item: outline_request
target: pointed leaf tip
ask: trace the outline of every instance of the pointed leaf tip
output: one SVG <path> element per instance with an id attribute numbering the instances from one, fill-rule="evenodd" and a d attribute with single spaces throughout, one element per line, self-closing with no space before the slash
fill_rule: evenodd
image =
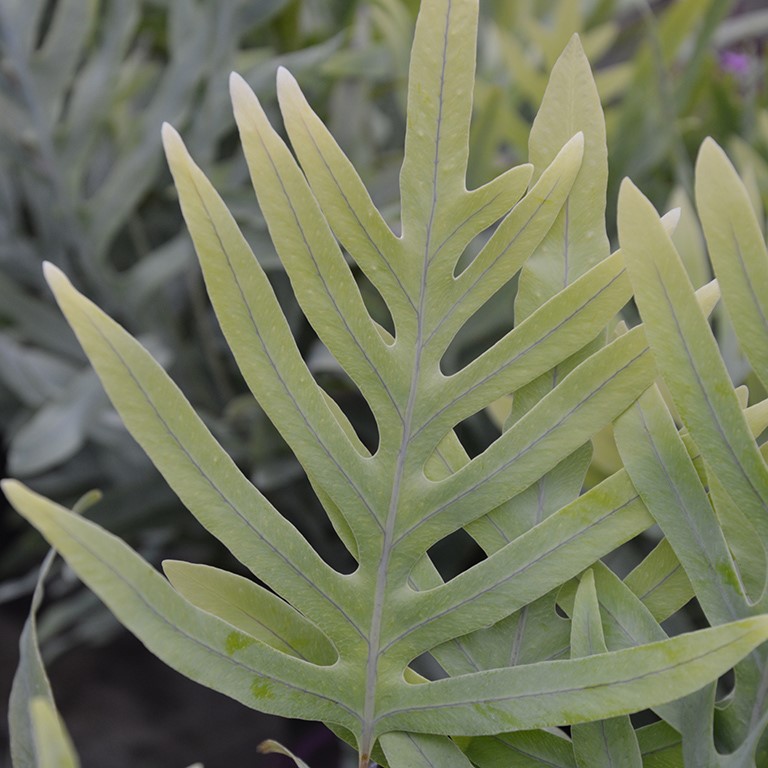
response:
<path id="1" fill-rule="evenodd" d="M 17 512 L 26 518 L 25 506 L 25 502 L 37 495 L 18 480 L 12 479 L 5 479 L 0 482 L 0 487 L 8 501 Z"/>
<path id="2" fill-rule="evenodd" d="M 287 98 L 296 97 L 300 95 L 300 88 L 297 81 L 289 71 L 285 67 L 279 66 L 277 72 L 276 78 L 277 88 L 277 94 L 281 104 L 281 110 L 283 107 L 283 100 Z"/>
<path id="3" fill-rule="evenodd" d="M 171 164 L 171 156 L 176 153 L 185 152 L 185 146 L 180 135 L 171 124 L 164 122 L 161 129 L 161 133 L 163 146 L 169 164 Z"/>
<path id="4" fill-rule="evenodd" d="M 277 83 L 279 88 L 283 84 L 287 85 L 296 83 L 296 80 L 287 68 L 281 65 L 277 67 L 276 77 Z"/>
<path id="5" fill-rule="evenodd" d="M 636 201 L 644 200 L 647 204 L 648 201 L 640 190 L 628 176 L 622 180 L 619 191 L 618 200 L 618 208 L 620 212 L 623 205 L 627 205 L 629 200 Z"/>
<path id="6" fill-rule="evenodd" d="M 673 234 L 677 227 L 680 221 L 682 210 L 679 206 L 671 209 L 662 216 L 661 219 L 668 234 Z"/>
<path id="7" fill-rule="evenodd" d="M 563 145 L 557 154 L 557 156 L 566 155 L 570 153 L 583 155 L 584 147 L 584 133 L 580 131 L 576 133 L 567 141 Z M 535 168 L 535 164 L 531 163 L 532 167 Z"/>
<path id="8" fill-rule="evenodd" d="M 168 122 L 162 122 L 161 133 L 164 143 L 171 140 L 175 138 L 179 138 L 179 135 L 175 128 Z"/>
<path id="9" fill-rule="evenodd" d="M 570 54 L 582 58 L 586 60 L 587 58 L 581 39 L 578 33 L 574 32 L 563 50 L 560 58 L 566 58 Z"/>
<path id="10" fill-rule="evenodd" d="M 51 262 L 44 261 L 42 266 L 44 277 L 50 288 L 56 293 L 57 286 L 68 285 L 69 281 L 64 272 Z"/>
<path id="11" fill-rule="evenodd" d="M 701 154 L 702 151 L 711 152 L 717 150 L 723 152 L 722 148 L 712 136 L 707 136 L 702 142 L 699 152 Z"/>
<path id="12" fill-rule="evenodd" d="M 260 743 L 257 748 L 258 752 L 262 754 L 279 754 L 290 758 L 298 768 L 308 768 L 307 764 L 278 742 L 270 739 Z"/>
<path id="13" fill-rule="evenodd" d="M 15 486 L 19 485 L 19 481 L 9 478 L 5 478 L 0 481 L 0 488 L 7 498 L 14 492 Z"/>
<path id="14" fill-rule="evenodd" d="M 713 166 L 718 163 L 725 163 L 728 168 L 735 174 L 737 174 L 727 154 L 719 144 L 711 137 L 707 137 L 700 146 L 696 161 L 696 174 L 697 178 L 703 173 L 708 172 L 702 169 L 708 166 Z M 713 168 L 710 172 L 714 173 L 717 172 Z"/>
<path id="15" fill-rule="evenodd" d="M 577 155 L 581 158 L 583 158 L 585 143 L 584 133 L 580 131 L 572 136 L 563 146 L 558 153 L 558 157 L 570 155 L 570 154 Z"/>
<path id="16" fill-rule="evenodd" d="M 239 99 L 250 97 L 255 97 L 252 90 L 245 79 L 238 73 L 234 71 L 230 73 L 229 84 L 231 99 L 234 105 Z"/>
<path id="17" fill-rule="evenodd" d="M 626 190 L 633 189 L 638 189 L 630 177 L 624 177 L 620 184 L 620 194 L 624 193 L 627 194 Z"/>

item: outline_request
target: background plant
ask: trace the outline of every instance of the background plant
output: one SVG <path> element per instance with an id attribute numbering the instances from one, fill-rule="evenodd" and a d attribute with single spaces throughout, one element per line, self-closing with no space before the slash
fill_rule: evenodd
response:
<path id="1" fill-rule="evenodd" d="M 190 127 L 188 139 L 202 161 L 235 203 L 247 174 L 243 161 L 226 145 L 235 125 L 223 89 L 233 67 L 245 73 L 267 101 L 274 98 L 274 72 L 281 61 L 308 72 L 346 42 L 342 29 L 350 11 L 328 5 L 309 16 L 296 3 L 268 0 L 262 2 L 174 3 L 69 1 L 4 3 L 0 13 L 3 71 L 1 89 L 0 291 L 2 298 L 0 341 L 0 409 L 9 471 L 60 500 L 73 501 L 92 486 L 104 489 L 105 501 L 94 514 L 134 540 L 150 558 L 171 539 L 195 548 L 207 547 L 142 452 L 127 437 L 70 331 L 62 324 L 40 276 L 43 259 L 67 269 L 77 283 L 128 324 L 168 366 L 235 456 L 256 472 L 262 488 L 277 493 L 297 476 L 296 466 L 258 408 L 254 408 L 223 351 L 220 336 L 193 264 L 193 252 L 169 189 L 158 128 L 164 118 Z M 82 593 L 58 608 L 58 647 L 87 638 L 102 639 L 108 628 L 92 601 Z M 6 513 L 2 527 L 15 546 L 4 548 L 1 573 L 6 577 L 23 574 L 40 555 L 39 544 Z M 253 247 L 278 282 L 285 281 L 257 208 L 240 206 L 238 216 Z M 32 587 L 28 578 L 0 589 L 6 600 Z M 300 334 L 295 308 L 285 306 Z M 327 90 L 316 77 L 317 91 Z"/>

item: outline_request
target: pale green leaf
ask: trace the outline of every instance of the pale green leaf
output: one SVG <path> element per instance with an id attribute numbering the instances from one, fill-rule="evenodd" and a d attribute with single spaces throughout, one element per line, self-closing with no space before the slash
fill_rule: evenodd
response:
<path id="1" fill-rule="evenodd" d="M 419 501 L 400 519 L 398 539 L 407 543 L 408 547 L 422 550 L 459 527 L 471 522 L 521 491 L 588 440 L 591 435 L 624 410 L 652 381 L 655 369 L 642 334 L 632 331 L 603 349 L 579 366 L 522 419 L 500 437 L 492 446 L 462 469 L 441 483 L 425 488 Z"/>
<path id="2" fill-rule="evenodd" d="M 707 256 L 705 243 L 701 227 L 696 218 L 694 207 L 683 188 L 675 187 L 667 207 L 680 210 L 680 221 L 672 234 L 672 240 L 682 260 L 693 286 L 698 288 L 710 281 L 711 277 L 711 270 Z"/>
<path id="3" fill-rule="evenodd" d="M 445 671 L 454 676 L 478 671 L 565 657 L 569 647 L 569 621 L 558 615 L 556 608 L 557 589 L 549 593 L 527 604 L 507 618 L 492 626 L 451 641 L 431 650 L 431 654 Z"/>
<path id="4" fill-rule="evenodd" d="M 711 467 L 707 467 L 706 474 L 709 485 L 709 496 L 726 540 L 731 551 L 745 592 L 752 604 L 757 603 L 763 595 L 768 571 L 768 565 L 765 548 L 754 527 L 738 508 L 722 484 L 716 472 Z"/>
<path id="5" fill-rule="evenodd" d="M 663 538 L 642 562 L 627 575 L 624 582 L 644 604 L 659 623 L 668 618 L 692 599 L 694 592 L 690 582 L 672 547 L 667 539 Z"/>
<path id="6" fill-rule="evenodd" d="M 647 391 L 616 423 L 617 444 L 628 472 L 651 514 L 655 517 L 683 567 L 709 620 L 716 624 L 744 617 L 750 614 L 737 572 L 721 528 L 683 443 L 656 387 Z"/>
<path id="7" fill-rule="evenodd" d="M 520 667 L 482 672 L 434 682 L 427 685 L 397 685 L 398 693 L 382 714 L 382 728 L 455 733 L 492 733 L 498 729 L 544 727 L 564 722 L 577 723 L 629 713 L 643 707 L 660 705 L 693 692 L 727 669 L 768 638 L 768 617 L 756 617 L 629 649 L 574 660 L 545 662 Z"/>
<path id="8" fill-rule="evenodd" d="M 513 766 L 517 768 L 577 768 L 571 742 L 565 735 L 542 730 L 528 731 L 523 730 L 494 736 L 472 738 L 464 750 L 467 755 L 478 768 L 497 768 L 501 765 Z"/>
<path id="9" fill-rule="evenodd" d="M 195 607 L 175 591 L 168 582 L 123 542 L 94 524 L 75 515 L 34 493 L 15 481 L 3 481 L 3 490 L 15 508 L 40 530 L 76 570 L 81 579 L 105 602 L 119 620 L 162 660 L 186 676 L 236 699 L 247 706 L 288 717 L 305 712 L 317 719 L 335 722 L 352 729 L 357 721 L 354 691 L 341 683 L 339 673 L 283 653 L 239 631 L 231 624 Z"/>
<path id="10" fill-rule="evenodd" d="M 440 316 L 435 318 L 434 327 L 426 342 L 441 352 L 447 347 L 450 340 L 476 310 L 516 273 L 541 243 L 558 215 L 580 168 L 583 152 L 583 136 L 575 133 L 564 145 L 526 196 L 517 204 L 500 224 L 475 258 L 458 276 L 445 287 L 447 297 L 446 306 Z M 436 310 L 427 308 L 430 314 L 438 315 Z"/>
<path id="11" fill-rule="evenodd" d="M 578 37 L 574 35 L 554 66 L 542 104 L 532 127 L 529 145 L 529 158 L 539 174 L 548 165 L 570 137 L 581 131 L 584 136 L 584 155 L 579 174 L 558 218 L 540 247 L 521 273 L 520 288 L 515 304 L 516 319 L 522 320 L 549 298 L 608 255 L 609 244 L 605 228 L 606 191 L 608 170 L 604 120 L 600 100 L 589 65 Z"/>
<path id="12" fill-rule="evenodd" d="M 521 272 L 515 303 L 516 322 L 525 324 L 553 300 L 549 297 L 566 294 L 570 288 L 613 261 L 624 265 L 619 253 L 608 259 L 609 245 L 605 229 L 605 199 L 607 180 L 607 152 L 603 114 L 596 85 L 579 39 L 574 34 L 555 64 L 529 139 L 529 157 L 538 174 L 558 150 L 561 135 L 576 132 L 583 137 L 584 148 L 581 167 L 555 222 Z M 535 524 L 578 495 L 589 465 L 591 452 L 589 441 L 585 440 L 524 492 L 507 504 L 504 514 L 496 517 L 496 522 L 506 533 Z M 607 323 L 603 323 L 595 337 L 571 348 L 560 363 L 516 391 L 507 428 L 526 414 L 575 367 L 604 344 Z M 558 25 L 566 36 L 577 27 L 568 28 L 569 11 L 561 7 Z M 515 641 L 524 641 L 519 631 L 528 624 L 524 608 Z"/>
<path id="13" fill-rule="evenodd" d="M 55 705 L 49 681 L 39 650 L 36 615 L 43 598 L 43 585 L 56 553 L 52 550 L 43 561 L 32 598 L 30 611 L 19 642 L 19 664 L 13 681 L 8 708 L 8 719 L 10 731 L 10 746 L 13 763 L 16 768 L 36 768 L 35 753 L 34 724 L 31 717 L 30 706 L 33 700 L 44 700 L 55 709 Z"/>
<path id="14" fill-rule="evenodd" d="M 639 598 L 608 568 L 602 563 L 596 563 L 592 568 L 596 585 L 605 642 L 610 651 L 625 649 L 665 640 L 667 634 Z M 574 611 L 576 588 L 573 581 L 562 588 L 558 600 L 559 604 L 571 615 Z M 678 727 L 680 723 L 680 716 L 675 703 L 655 708 L 658 713 L 674 726 Z"/>
<path id="15" fill-rule="evenodd" d="M 643 759 L 643 768 L 680 768 L 682 761 L 680 734 L 664 721 L 660 721 L 650 725 L 639 728 L 636 733 Z"/>
<path id="16" fill-rule="evenodd" d="M 464 207 L 469 128 L 474 80 L 478 0 L 441 0 L 423 5 L 418 18 L 410 63 L 405 156 L 400 179 L 402 214 L 402 234 L 415 252 L 426 254 L 426 263 L 406 262 L 402 282 L 419 307 L 423 275 L 445 241 L 452 233 L 457 221 L 464 220 L 455 216 L 455 209 Z M 441 259 L 450 259 L 449 249 L 444 249 Z"/>
<path id="17" fill-rule="evenodd" d="M 234 74 L 231 80 L 232 99 L 241 138 L 259 203 L 282 263 L 291 278 L 296 297 L 319 336 L 360 388 L 380 422 L 397 420 L 398 400 L 395 381 L 390 377 L 393 367 L 392 348 L 386 344 L 369 315 L 349 267 L 303 175 L 290 152 L 269 123 L 255 96 L 242 79 Z M 231 270 L 238 289 L 248 294 L 248 283 L 266 278 L 249 275 L 254 271 L 253 260 L 241 246 L 231 260 Z M 216 302 L 219 294 L 209 259 L 202 261 L 212 299 Z M 218 313 L 226 334 L 231 327 L 225 307 L 218 305 Z M 196 170 L 198 195 L 206 183 L 200 172 Z M 228 338 L 236 354 L 241 350 L 231 332 Z M 259 324 L 259 316 L 252 305 L 255 326 Z M 226 219 L 226 211 L 220 203 L 221 219 Z M 185 158 L 188 168 L 195 173 L 191 160 Z"/>
<path id="18" fill-rule="evenodd" d="M 33 731 L 36 761 L 34 764 L 35 768 L 79 768 L 80 763 L 65 727 L 51 701 L 46 697 L 36 697 L 31 700 L 29 705 Z M 24 763 L 13 763 L 18 768 L 23 768 Z"/>
<path id="19" fill-rule="evenodd" d="M 573 725 L 571 731 L 574 753 L 579 768 L 642 768 L 642 760 L 639 746 L 629 717 L 623 716 L 594 722 Z M 571 649 L 572 659 L 607 652 L 604 636 L 594 576 L 590 569 L 581 577 L 574 604 L 571 634 Z"/>
<path id="20" fill-rule="evenodd" d="M 726 310 L 734 326 L 742 348 L 764 386 L 768 386 L 768 251 L 746 189 L 726 155 L 711 138 L 702 143 L 696 167 L 696 199 L 713 266 L 722 290 Z"/>
<path id="21" fill-rule="evenodd" d="M 455 743 L 449 739 L 444 737 L 400 732 L 393 732 L 383 736 L 380 742 L 389 764 L 390 768 L 472 768 L 472 764 Z"/>
<path id="22" fill-rule="evenodd" d="M 653 520 L 624 470 L 579 497 L 592 436 L 633 404 L 658 375 L 643 328 L 634 329 L 605 346 L 603 330 L 631 295 L 621 253 L 609 257 L 604 228 L 605 146 L 600 108 L 589 67 L 575 39 L 559 62 L 531 144 L 537 182 L 523 195 L 530 168 L 521 167 L 474 191 L 466 188 L 478 0 L 424 0 L 420 7 L 410 71 L 400 234 L 390 230 L 353 168 L 286 72 L 279 73 L 278 92 L 293 151 L 286 146 L 241 78 L 230 81 L 236 116 L 257 199 L 300 308 L 374 415 L 379 444 L 368 452 L 342 409 L 330 400 L 303 359 L 270 283 L 227 208 L 170 126 L 163 129 L 166 152 L 214 309 L 246 383 L 297 458 L 358 568 L 346 576 L 333 570 L 241 473 L 163 370 L 136 341 L 81 295 L 53 268 L 46 269 L 51 287 L 127 426 L 186 505 L 275 595 L 241 577 L 201 566 L 170 564 L 173 586 L 112 535 L 11 482 L 5 488 L 13 503 L 59 548 L 72 567 L 146 645 L 174 668 L 250 706 L 270 713 L 322 720 L 357 748 L 361 768 L 387 748 L 418 751 L 419 759 L 462 764 L 465 741 L 391 735 L 395 732 L 474 736 L 526 731 L 499 739 L 529 764 L 538 756 L 573 763 L 569 742 L 555 733 L 529 734 L 531 730 L 609 718 L 664 703 L 710 683 L 768 635 L 763 616 L 669 640 L 641 599 L 600 564 L 598 559 L 649 527 Z M 568 660 L 568 622 L 555 614 L 556 590 L 587 568 L 593 567 L 609 652 Z M 460 330 L 522 268 L 517 327 L 451 376 L 442 367 Z M 511 426 L 485 450 L 470 459 L 452 428 L 506 394 L 520 406 Z M 430 559 L 430 547 L 465 525 L 490 556 L 446 583 Z M 394 332 L 384 332 L 368 311 L 352 268 L 364 272 L 389 309 Z M 431 653 L 452 677 L 429 682 L 408 667 L 421 653 Z M 467 267 L 464 249 L 480 234 L 489 240 Z M 547 641 L 534 653 L 535 629 L 552 633 Z M 563 120 L 555 108 L 561 98 L 568 107 Z M 506 646 L 489 649 L 507 629 Z"/>
<path id="23" fill-rule="evenodd" d="M 420 439 L 433 443 L 464 418 L 487 406 L 505 393 L 516 391 L 550 369 L 558 361 L 570 356 L 596 337 L 631 296 L 622 258 L 617 254 L 600 263 L 588 273 L 552 298 L 487 351 L 449 379 L 444 388 L 450 399 L 438 409 L 430 402 L 431 417 L 418 426 L 417 435 Z"/>
<path id="24" fill-rule="evenodd" d="M 249 567 L 262 572 L 262 576 L 279 594 L 288 595 L 296 608 L 325 605 L 327 610 L 318 612 L 338 627 L 338 617 L 350 629 L 357 623 L 328 596 L 343 588 L 341 578 L 325 564 L 300 535 L 266 500 L 244 476 L 216 441 L 179 390 L 144 349 L 120 327 L 74 289 L 62 273 L 48 265 L 47 274 L 62 309 L 73 327 L 128 428 L 142 445 L 187 507 Z M 332 581 L 338 582 L 336 589 L 329 587 Z M 303 591 L 297 584 L 310 588 Z"/>
<path id="25" fill-rule="evenodd" d="M 648 643 L 662 641 L 666 638 L 666 633 L 647 609 L 619 578 L 601 562 L 593 568 L 606 642 L 610 650 L 629 648 Z M 689 742 L 685 749 L 698 749 L 697 742 L 711 741 L 711 730 L 704 741 L 701 737 L 701 719 L 711 716 L 711 708 L 701 710 L 702 691 L 698 691 L 686 697 L 668 704 L 653 707 L 655 712 L 678 731 L 685 734 L 685 741 Z M 680 740 L 678 736 L 672 739 L 663 738 L 666 745 L 657 756 L 661 764 L 679 766 Z M 562 594 L 566 610 L 573 611 L 573 593 L 566 587 Z M 644 745 L 639 732 L 638 737 L 645 760 L 648 744 Z M 748 662 L 742 661 L 737 667 L 737 677 L 741 666 Z M 699 765 L 694 759 L 692 764 Z M 758 654 L 751 654 L 749 659 Z"/>
<path id="26" fill-rule="evenodd" d="M 302 167 L 329 223 L 342 245 L 346 247 L 383 296 L 395 316 L 415 310 L 413 300 L 400 281 L 399 274 L 405 266 L 400 263 L 404 255 L 397 239 L 374 206 L 358 175 L 329 132 L 308 105 L 296 81 L 283 69 L 279 74 L 279 96 L 284 120 Z M 468 195 L 467 219 L 457 224 L 450 236 L 455 239 L 465 227 L 471 232 L 480 231 L 506 214 L 524 193 L 531 175 L 530 165 L 512 169 L 484 187 Z M 543 217 L 536 217 L 532 221 L 537 224 Z M 527 194 L 526 198 L 532 201 L 536 198 Z"/>
<path id="27" fill-rule="evenodd" d="M 412 605 L 401 609 L 409 629 L 398 633 L 392 643 L 400 643 L 408 638 L 410 656 L 429 649 L 429 639 L 443 641 L 457 634 L 459 624 L 477 628 L 521 608 L 576 575 L 619 542 L 628 540 L 647 528 L 651 520 L 626 476 L 617 475 L 565 507 L 485 560 L 441 586 L 418 593 L 413 598 Z"/>
<path id="28" fill-rule="evenodd" d="M 682 265 L 652 206 L 630 182 L 625 181 L 622 186 L 619 204 L 619 232 L 625 257 L 648 338 L 658 365 L 682 419 L 693 439 L 710 465 L 715 466 L 729 493 L 759 533 L 763 541 L 768 541 L 768 519 L 764 513 L 768 502 L 768 471 L 751 435 L 709 326 L 696 301 L 692 288 Z"/>
<path id="29" fill-rule="evenodd" d="M 683 765 L 695 765 L 704 768 L 720 768 L 721 761 L 713 741 L 713 725 L 715 705 L 716 684 L 711 684 L 677 702 L 677 707 L 680 714 L 680 723 L 682 739 L 682 747 Z"/>
<path id="30" fill-rule="evenodd" d="M 332 664 L 336 659 L 337 655 L 327 638 L 312 624 L 286 602 L 249 579 L 213 567 L 177 561 L 163 561 L 163 571 L 175 589 L 194 605 L 225 620 L 249 636 L 258 639 L 283 652 L 320 665 Z"/>
<path id="31" fill-rule="evenodd" d="M 583 487 L 585 471 L 590 462 L 590 449 L 588 445 L 584 445 L 562 461 L 543 478 L 481 519 L 472 524 L 467 529 L 490 555 L 495 551 L 524 533 L 576 499 Z"/>
<path id="32" fill-rule="evenodd" d="M 258 751 L 263 754 L 279 754 L 290 758 L 298 768 L 309 768 L 309 766 L 302 760 L 298 758 L 286 748 L 277 742 L 271 740 L 267 740 L 260 743 L 258 747 Z"/>
<path id="33" fill-rule="evenodd" d="M 326 490 L 342 510 L 355 510 L 361 521 L 347 519 L 354 532 L 373 518 L 371 477 L 364 472 L 363 461 L 344 434 L 320 390 L 301 358 L 287 323 L 266 277 L 225 206 L 208 181 L 191 160 L 178 136 L 169 126 L 164 131 L 166 149 L 179 191 L 179 196 L 206 278 L 207 288 L 219 312 L 219 321 L 232 346 L 246 380 L 264 409 L 311 476 L 323 479 Z M 376 332 L 377 345 L 385 346 Z M 340 482 L 330 483 L 330 478 L 338 478 Z M 366 543 L 361 535 L 357 544 Z M 252 94 L 245 103 L 251 105 Z"/>

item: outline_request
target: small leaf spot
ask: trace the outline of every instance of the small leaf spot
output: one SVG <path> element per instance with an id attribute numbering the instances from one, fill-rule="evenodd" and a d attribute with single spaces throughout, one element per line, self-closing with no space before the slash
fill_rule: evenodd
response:
<path id="1" fill-rule="evenodd" d="M 251 686 L 251 691 L 255 699 L 270 699 L 274 697 L 274 694 L 272 690 L 272 686 L 269 682 L 257 677 L 254 680 Z"/>
<path id="2" fill-rule="evenodd" d="M 254 643 L 254 639 L 240 632 L 234 631 L 227 636 L 225 647 L 226 653 L 231 656 L 237 651 L 242 650 Z"/>

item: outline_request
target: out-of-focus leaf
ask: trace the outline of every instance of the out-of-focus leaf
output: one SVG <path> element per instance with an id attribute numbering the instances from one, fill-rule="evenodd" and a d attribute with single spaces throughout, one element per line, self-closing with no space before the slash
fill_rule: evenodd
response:
<path id="1" fill-rule="evenodd" d="M 64 395 L 40 409 L 11 439 L 8 456 L 8 465 L 10 473 L 23 477 L 34 475 L 51 468 L 71 458 L 83 445 L 95 409 L 103 400 L 98 381 L 90 371 L 85 371 L 73 379 Z"/>
<path id="2" fill-rule="evenodd" d="M 36 768 L 36 757 L 34 726 L 30 707 L 33 701 L 42 699 L 48 703 L 51 707 L 55 707 L 49 680 L 39 650 L 36 615 L 42 601 L 44 592 L 43 585 L 55 557 L 55 553 L 52 549 L 43 561 L 33 595 L 29 616 L 25 624 L 19 645 L 19 664 L 13 682 L 9 704 L 10 747 L 14 766 L 18 768 Z"/>
<path id="3" fill-rule="evenodd" d="M 0 337 L 0 379 L 26 406 L 39 407 L 61 395 L 62 390 L 66 389 L 78 370 L 72 363 L 60 357 L 34 347 L 24 347 L 6 334 Z"/>
<path id="4" fill-rule="evenodd" d="M 48 119 L 53 123 L 60 117 L 67 88 L 83 55 L 83 50 L 96 22 L 98 4 L 97 0 L 61 0 L 50 7 L 52 14 L 45 37 L 32 62 L 32 73 L 39 88 L 39 96 L 48 111 Z"/>
<path id="5" fill-rule="evenodd" d="M 711 271 L 707 257 L 706 248 L 700 225 L 697 221 L 692 203 L 685 192 L 681 187 L 677 187 L 673 192 L 669 202 L 669 208 L 679 208 L 681 212 L 680 220 L 672 236 L 672 240 L 682 260 L 694 288 L 698 288 L 707 283 L 711 278 Z"/>
<path id="6" fill-rule="evenodd" d="M 63 723 L 51 701 L 44 697 L 36 697 L 30 701 L 30 711 L 35 749 L 35 759 L 34 768 L 79 768 L 79 761 L 70 738 Z M 23 768 L 23 763 L 16 763 L 17 768 Z"/>
<path id="7" fill-rule="evenodd" d="M 306 762 L 297 757 L 286 748 L 277 742 L 271 740 L 267 740 L 260 743 L 258 747 L 258 751 L 263 754 L 279 754 L 290 758 L 298 768 L 309 768 Z"/>

